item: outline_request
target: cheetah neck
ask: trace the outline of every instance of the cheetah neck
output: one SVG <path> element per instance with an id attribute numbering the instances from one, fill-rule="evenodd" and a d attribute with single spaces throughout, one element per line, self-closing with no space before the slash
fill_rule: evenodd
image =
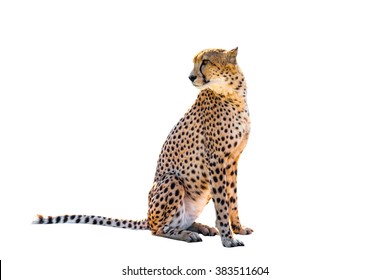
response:
<path id="1" fill-rule="evenodd" d="M 209 90 L 210 90 L 214 93 L 212 94 L 219 96 L 223 99 L 227 99 L 236 101 L 236 102 L 240 103 L 240 107 L 246 107 L 246 96 L 247 88 L 245 79 L 243 75 L 241 75 L 231 79 L 227 84 L 216 84 L 209 86 Z"/>
<path id="2" fill-rule="evenodd" d="M 243 76 L 237 79 L 233 79 L 228 82 L 228 84 L 213 84 L 208 87 L 210 89 L 214 92 L 219 95 L 229 96 L 232 97 L 236 96 L 237 97 L 241 97 L 246 98 L 246 92 L 247 88 L 246 86 L 246 82 Z"/>
<path id="3" fill-rule="evenodd" d="M 219 103 L 226 102 L 236 107 L 240 111 L 247 111 L 246 92 L 246 87 L 244 87 L 238 91 L 233 89 L 233 90 L 228 91 L 225 86 L 224 88 L 211 88 L 205 89 L 200 92 L 199 98 L 202 102 L 206 102 L 208 105 L 216 102 Z"/>

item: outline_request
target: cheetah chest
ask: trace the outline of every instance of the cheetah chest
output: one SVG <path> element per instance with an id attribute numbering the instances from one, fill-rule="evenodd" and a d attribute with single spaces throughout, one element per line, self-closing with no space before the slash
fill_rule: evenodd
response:
<path id="1" fill-rule="evenodd" d="M 249 115 L 245 113 L 245 117 L 243 117 L 243 120 L 236 128 L 238 132 L 237 137 L 238 135 L 236 142 L 234 142 L 234 146 L 236 147 L 231 150 L 230 158 L 236 159 L 242 152 L 246 146 L 249 137 L 250 129 L 250 122 Z"/>

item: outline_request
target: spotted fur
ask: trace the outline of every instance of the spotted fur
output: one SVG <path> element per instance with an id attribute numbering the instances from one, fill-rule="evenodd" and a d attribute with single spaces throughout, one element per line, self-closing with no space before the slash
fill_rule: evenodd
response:
<path id="1" fill-rule="evenodd" d="M 135 229 L 150 229 L 153 235 L 189 242 L 195 242 L 202 241 L 198 233 L 211 236 L 220 234 L 223 246 L 228 247 L 243 246 L 242 242 L 234 238 L 234 234 L 251 234 L 253 230 L 242 226 L 238 215 L 237 196 L 237 168 L 239 157 L 246 145 L 250 130 L 250 122 L 249 113 L 246 101 L 246 81 L 236 61 L 237 48 L 229 51 L 218 49 L 208 49 L 200 52 L 194 58 L 194 68 L 189 77 L 195 87 L 200 88 L 200 93 L 190 109 L 172 130 L 168 136 L 162 148 L 158 161 L 153 185 L 148 196 L 148 219 L 139 221 L 112 219 L 98 216 L 76 215 L 69 215 L 54 217 L 45 217 L 38 215 L 34 223 L 83 223 Z M 216 228 L 200 224 L 195 221 L 211 198 L 214 203 L 216 214 Z"/>
<path id="2" fill-rule="evenodd" d="M 118 219 L 109 218 L 100 216 L 88 215 L 73 215 L 53 216 L 49 216 L 45 217 L 41 215 L 37 215 L 33 223 L 38 224 L 51 224 L 64 223 L 89 224 L 107 226 L 124 228 L 131 229 L 149 229 L 149 224 L 147 219 L 135 221 L 134 220 Z"/>

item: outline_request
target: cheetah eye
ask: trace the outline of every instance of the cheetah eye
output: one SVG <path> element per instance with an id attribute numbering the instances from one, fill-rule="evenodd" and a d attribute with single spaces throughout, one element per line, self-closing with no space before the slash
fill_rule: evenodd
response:
<path id="1" fill-rule="evenodd" d="M 200 67 L 201 69 L 210 62 L 209 60 L 205 59 L 203 60 L 202 61 Z"/>

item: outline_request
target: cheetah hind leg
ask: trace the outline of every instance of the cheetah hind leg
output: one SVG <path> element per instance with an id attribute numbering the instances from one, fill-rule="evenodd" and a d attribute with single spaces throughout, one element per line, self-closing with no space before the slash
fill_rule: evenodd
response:
<path id="1" fill-rule="evenodd" d="M 214 227 L 210 227 L 206 225 L 200 223 L 194 222 L 187 230 L 194 232 L 199 233 L 205 236 L 212 236 L 219 235 L 219 231 L 215 228 Z"/>
<path id="2" fill-rule="evenodd" d="M 202 240 L 198 233 L 198 232 L 191 231 L 181 227 L 182 223 L 182 218 L 184 211 L 184 197 L 185 193 L 182 181 L 175 173 L 167 173 L 160 181 L 155 184 L 149 194 L 149 209 L 148 214 L 149 224 L 152 234 L 157 236 L 188 242 L 201 242 Z"/>

